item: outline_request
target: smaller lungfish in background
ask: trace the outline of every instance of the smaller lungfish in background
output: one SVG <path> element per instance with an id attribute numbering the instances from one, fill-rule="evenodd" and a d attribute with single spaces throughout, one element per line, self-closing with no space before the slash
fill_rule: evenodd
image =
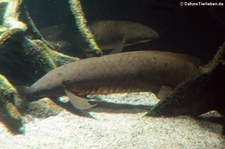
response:
<path id="1" fill-rule="evenodd" d="M 140 23 L 125 21 L 107 20 L 103 20 L 101 21 L 97 21 L 89 26 L 90 29 L 93 34 L 98 45 L 103 51 L 107 49 L 112 49 L 112 53 L 117 53 L 122 51 L 124 47 L 137 44 L 142 43 L 148 42 L 159 37 L 159 35 L 156 31 L 149 27 Z M 81 37 L 76 37 L 76 44 L 78 44 L 82 42 L 79 42 Z"/>
<path id="2" fill-rule="evenodd" d="M 102 20 L 103 21 L 98 21 L 88 26 L 93 34 L 98 45 L 103 51 L 108 49 L 112 50 L 112 53 L 117 53 L 123 50 L 124 47 L 141 43 L 149 42 L 159 37 L 159 35 L 156 31 L 145 25 L 139 23 L 126 21 Z M 76 33 L 73 26 L 69 24 L 60 24 L 51 26 L 39 29 L 41 33 L 48 42 L 55 48 L 60 51 L 62 50 L 69 49 L 71 50 L 75 49 L 88 51 L 89 50 L 83 39 L 80 34 Z M 74 38 L 74 34 L 76 34 L 75 36 Z"/>
<path id="3" fill-rule="evenodd" d="M 37 100 L 44 97 L 54 98 L 62 96 L 66 94 L 69 98 L 71 103 L 78 109 L 88 109 L 93 106 L 84 98 L 85 95 L 100 94 L 120 93 L 133 92 L 150 91 L 157 94 L 162 86 L 168 86 L 171 88 L 175 88 L 179 83 L 183 81 L 191 74 L 199 68 L 199 60 L 195 57 L 188 55 L 169 52 L 151 51 L 137 51 L 135 52 L 126 52 L 98 57 L 89 58 L 67 64 L 59 67 L 51 71 L 41 78 L 31 86 L 18 89 L 20 94 L 30 100 Z"/>

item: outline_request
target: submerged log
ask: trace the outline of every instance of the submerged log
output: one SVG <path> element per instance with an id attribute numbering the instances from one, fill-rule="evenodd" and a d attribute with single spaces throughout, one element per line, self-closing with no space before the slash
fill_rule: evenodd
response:
<path id="1" fill-rule="evenodd" d="M 11 82 L 16 85 L 23 83 L 25 84 L 29 82 L 32 82 L 41 76 L 45 74 L 51 70 L 61 65 L 80 59 L 73 57 L 54 51 L 45 41 L 41 36 L 37 36 L 36 40 L 30 40 L 27 33 L 27 29 L 32 29 L 35 33 L 35 27 L 32 23 L 31 19 L 27 18 L 25 23 L 21 22 L 21 18 L 26 17 L 30 17 L 27 15 L 21 16 L 24 8 L 24 4 L 22 0 L 10 0 L 8 1 L 4 1 L 4 5 L 0 1 L 0 9 L 5 11 L 3 19 L 1 20 L 0 31 L 0 96 L 0 120 L 14 133 L 24 133 L 23 123 L 23 119 L 18 109 L 17 109 L 19 105 L 15 104 L 19 99 L 17 95 L 17 91 L 11 83 Z M 8 78 L 10 81 L 9 83 Z"/>
<path id="2" fill-rule="evenodd" d="M 85 42 L 88 46 L 89 51 L 84 51 L 87 57 L 96 56 L 101 56 L 102 54 L 102 52 L 95 40 L 94 36 L 90 30 L 87 26 L 87 21 L 84 14 L 81 4 L 80 0 L 69 0 L 69 3 L 71 11 L 74 17 L 75 23 L 76 21 L 76 26 L 84 39 Z"/>
<path id="3" fill-rule="evenodd" d="M 22 116 L 16 107 L 17 94 L 16 90 L 5 77 L 0 74 L 0 118 L 3 123 L 14 133 L 24 133 L 24 128 L 23 123 L 24 121 Z"/>
<path id="4" fill-rule="evenodd" d="M 175 91 L 161 100 L 146 116 L 169 116 L 188 115 L 197 116 L 207 112 L 211 110 L 215 110 L 219 112 L 223 115 L 225 115 L 225 90 L 224 92 L 225 86 L 225 42 L 219 49 L 217 53 L 209 63 L 203 67 L 202 67 L 185 81 L 180 84 L 175 90 Z"/>

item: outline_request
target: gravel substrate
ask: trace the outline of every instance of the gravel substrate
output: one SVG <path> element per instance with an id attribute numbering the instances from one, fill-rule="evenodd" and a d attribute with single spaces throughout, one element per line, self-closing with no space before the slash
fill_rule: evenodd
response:
<path id="1" fill-rule="evenodd" d="M 131 109 L 107 109 L 98 107 L 89 113 L 97 119 L 94 119 L 81 117 L 72 114 L 64 110 L 60 110 L 58 115 L 45 118 L 32 118 L 27 121 L 26 126 L 26 133 L 23 135 L 12 135 L 2 123 L 0 123 L 0 149 L 46 149 L 50 148 L 59 149 L 64 148 L 68 149 L 77 148 L 87 149 L 98 148 L 129 148 L 127 149 L 136 148 L 171 148 L 169 149 L 179 148 L 183 149 L 188 148 L 210 148 L 217 149 L 225 148 L 225 137 L 221 135 L 222 126 L 214 122 L 210 122 L 205 120 L 198 120 L 187 116 L 183 116 L 170 118 L 162 118 L 144 117 L 147 111 L 139 108 Z M 152 105 L 158 101 L 153 94 L 147 93 L 134 93 L 132 94 L 125 94 L 119 95 L 119 94 L 103 96 L 107 100 L 118 103 L 122 102 L 135 104 Z"/>

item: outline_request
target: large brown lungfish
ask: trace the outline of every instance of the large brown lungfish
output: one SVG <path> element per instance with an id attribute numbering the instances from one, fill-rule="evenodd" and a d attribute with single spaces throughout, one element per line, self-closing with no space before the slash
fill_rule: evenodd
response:
<path id="1" fill-rule="evenodd" d="M 90 94 L 101 94 L 118 93 L 131 92 L 150 91 L 156 93 L 158 92 L 161 86 L 169 86 L 173 88 L 175 87 L 197 69 L 199 65 L 199 60 L 192 56 L 168 52 L 152 51 L 137 51 L 135 52 L 131 52 L 121 53 L 99 57 L 89 58 L 78 61 L 61 66 L 51 71 L 29 87 L 24 88 L 24 90 L 20 93 L 23 94 L 28 98 L 33 99 L 38 99 L 44 97 L 58 97 L 67 94 L 67 95 L 74 106 L 81 109 L 86 109 L 92 107 L 87 101 L 79 96 Z"/>

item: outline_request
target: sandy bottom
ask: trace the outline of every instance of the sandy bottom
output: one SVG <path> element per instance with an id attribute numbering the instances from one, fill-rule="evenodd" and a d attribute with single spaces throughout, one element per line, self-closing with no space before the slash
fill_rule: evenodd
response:
<path id="1" fill-rule="evenodd" d="M 183 149 L 188 148 L 211 148 L 216 149 L 225 148 L 225 137 L 221 135 L 222 126 L 216 123 L 203 120 L 198 120 L 187 116 L 183 116 L 171 118 L 162 118 L 144 117 L 147 111 L 139 108 L 131 109 L 113 109 L 99 108 L 99 107 L 90 112 L 96 119 L 85 118 L 74 115 L 64 110 L 55 116 L 51 116 L 47 118 L 33 118 L 27 121 L 26 126 L 26 133 L 23 135 L 12 135 L 2 123 L 0 123 L 0 148 L 9 149 L 7 148 L 18 149 L 39 149 L 52 148 L 56 149 L 65 148 L 86 148 L 90 149 L 95 148 L 151 148 L 179 148 Z M 136 94 L 129 94 L 102 96 L 106 99 L 117 102 L 122 101 L 126 103 L 139 104 L 147 104 L 151 105 L 156 103 L 158 101 L 151 93 L 138 93 Z"/>

